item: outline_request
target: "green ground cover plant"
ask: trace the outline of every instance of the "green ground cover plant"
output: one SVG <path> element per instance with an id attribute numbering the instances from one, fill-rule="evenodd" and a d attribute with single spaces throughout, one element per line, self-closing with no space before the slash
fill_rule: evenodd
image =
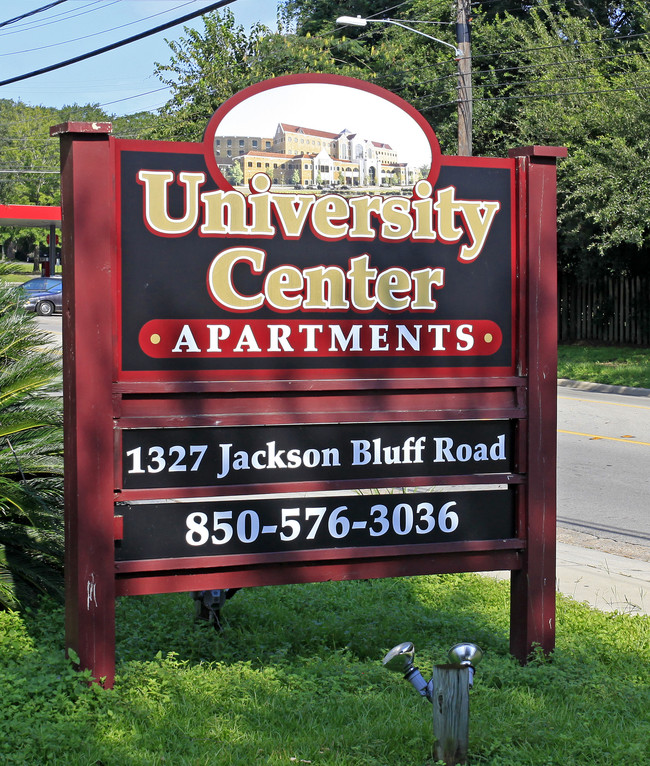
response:
<path id="1" fill-rule="evenodd" d="M 522 668 L 508 653 L 508 585 L 485 576 L 453 575 L 245 589 L 224 608 L 224 631 L 218 634 L 209 624 L 193 620 L 193 601 L 188 594 L 123 598 L 117 604 L 117 678 L 113 691 L 87 684 L 88 676 L 75 673 L 63 654 L 63 613 L 60 606 L 48 603 L 36 612 L 0 612 L 0 762 L 8 766 L 46 764 L 73 766 L 208 766 L 290 765 L 305 763 L 323 766 L 433 766 L 432 707 L 398 676 L 382 669 L 381 657 L 393 645 L 407 639 L 415 642 L 419 667 L 428 678 L 433 664 L 445 661 L 447 649 L 458 640 L 474 640 L 486 651 L 470 699 L 470 766 L 639 766 L 650 762 L 650 617 L 601 613 L 558 595 L 557 649 L 551 657 L 536 656 Z"/>
<path id="2" fill-rule="evenodd" d="M 560 345 L 558 349 L 558 377 L 567 379 L 622 386 L 650 388 L 650 348 L 642 347 L 625 347 L 586 345 Z"/>
<path id="3" fill-rule="evenodd" d="M 39 594 L 63 595 L 63 457 L 62 400 L 60 394 L 61 357 L 57 350 L 48 345 L 48 335 L 39 330 L 32 314 L 28 314 L 19 307 L 15 288 L 0 281 L 0 608 L 17 608 L 37 599 Z"/>

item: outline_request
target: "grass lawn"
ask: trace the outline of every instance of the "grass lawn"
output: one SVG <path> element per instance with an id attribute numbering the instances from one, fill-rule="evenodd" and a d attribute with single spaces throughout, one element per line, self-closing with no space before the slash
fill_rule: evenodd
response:
<path id="1" fill-rule="evenodd" d="M 21 284 L 30 279 L 42 276 L 40 270 L 36 271 L 32 270 L 31 264 L 23 264 L 29 268 L 22 269 L 8 273 L 2 275 L 3 281 L 17 284 Z"/>
<path id="2" fill-rule="evenodd" d="M 557 648 L 551 658 L 537 656 L 523 668 L 508 653 L 509 590 L 507 584 L 475 575 L 453 575 L 245 589 L 226 604 L 224 632 L 193 620 L 193 600 L 186 594 L 124 598 L 117 605 L 117 678 L 113 691 L 89 684 L 64 657 L 63 608 L 47 603 L 36 612 L 0 612 L 0 763 L 4 766 L 293 766 L 433 766 L 432 706 L 399 677 L 381 668 L 381 657 L 395 644 L 412 639 L 417 649 L 417 664 L 428 679 L 433 664 L 446 662 L 447 649 L 462 639 L 477 642 L 485 652 L 471 695 L 469 766 L 644 766 L 650 762 L 650 616 L 602 613 L 558 595 Z M 572 379 L 650 388 L 650 349 L 561 346 L 558 376 Z"/>
<path id="3" fill-rule="evenodd" d="M 194 623 L 192 599 L 187 594 L 124 598 L 118 602 L 118 673 L 114 691 L 86 685 L 63 658 L 63 614 L 59 607 L 47 606 L 35 614 L 0 613 L 0 763 L 5 764 L 85 766 L 231 766 L 312 764 L 323 766 L 432 766 L 432 706 L 398 675 L 386 671 L 379 660 L 390 647 L 407 639 L 415 642 L 417 663 L 428 679 L 433 664 L 445 662 L 447 649 L 459 640 L 475 640 L 485 651 L 471 696 L 469 766 L 639 766 L 650 762 L 650 617 L 600 613 L 558 595 L 557 649 L 551 659 L 539 657 L 523 668 L 508 654 L 508 586 L 487 577 L 453 575 L 247 589 L 238 593 L 224 608 L 225 630 L 219 635 L 206 623 Z"/>
<path id="4" fill-rule="evenodd" d="M 18 261 L 10 261 L 12 262 L 2 261 L 10 271 L 1 275 L 2 281 L 21 284 L 30 279 L 41 276 L 41 267 L 34 271 L 33 263 L 29 263 Z M 55 270 L 57 274 L 62 274 L 62 266 L 56 266 Z"/>
<path id="5" fill-rule="evenodd" d="M 620 347 L 581 345 L 560 345 L 558 349 L 558 377 L 612 385 L 646 388 L 650 388 L 650 348 L 640 347 Z"/>

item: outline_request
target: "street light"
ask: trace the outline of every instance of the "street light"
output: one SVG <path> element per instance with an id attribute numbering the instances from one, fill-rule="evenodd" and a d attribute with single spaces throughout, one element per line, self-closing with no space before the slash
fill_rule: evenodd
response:
<path id="1" fill-rule="evenodd" d="M 416 33 L 429 39 L 433 40 L 453 49 L 458 57 L 463 55 L 462 51 L 454 45 L 422 32 L 401 22 L 391 19 L 366 19 L 359 16 L 355 17 L 347 16 L 342 16 L 336 19 L 336 23 L 340 25 L 350 25 L 364 27 L 369 23 L 382 23 L 395 25 Z"/>
<path id="2" fill-rule="evenodd" d="M 336 19 L 336 24 L 364 27 L 369 23 L 379 23 L 395 25 L 451 48 L 455 51 L 458 68 L 458 154 L 462 156 L 472 156 L 472 96 L 471 73 L 471 55 L 468 20 L 468 12 L 469 0 L 457 0 L 457 18 L 456 27 L 458 47 L 445 41 L 427 34 L 413 27 L 393 19 L 368 19 L 357 16 L 342 16 Z"/>

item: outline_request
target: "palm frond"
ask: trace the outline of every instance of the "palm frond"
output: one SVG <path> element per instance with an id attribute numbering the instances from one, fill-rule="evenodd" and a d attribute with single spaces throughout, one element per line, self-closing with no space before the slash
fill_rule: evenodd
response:
<path id="1" fill-rule="evenodd" d="M 40 593 L 62 598 L 64 537 L 63 530 L 63 460 L 62 401 L 60 393 L 61 359 L 48 345 L 48 335 L 37 330 L 33 315 L 28 315 L 19 308 L 15 290 L 0 282 L 0 608 L 14 608 L 29 603 Z"/>

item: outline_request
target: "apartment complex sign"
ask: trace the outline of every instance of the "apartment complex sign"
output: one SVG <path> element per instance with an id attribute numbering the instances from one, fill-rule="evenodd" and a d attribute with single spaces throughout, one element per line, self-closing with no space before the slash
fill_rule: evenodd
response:
<path id="1" fill-rule="evenodd" d="M 332 75 L 308 74 L 276 78 L 237 93 L 214 114 L 200 143 L 139 141 L 114 138 L 109 124 L 68 123 L 51 130 L 61 136 L 64 270 L 64 397 L 65 405 L 67 642 L 97 677 L 113 678 L 116 596 L 465 571 L 508 570 L 512 573 L 511 651 L 524 660 L 536 643 L 550 651 L 554 638 L 556 252 L 555 161 L 562 149 L 526 146 L 505 159 L 444 156 L 432 127 L 407 102 L 375 85 Z"/>
<path id="2" fill-rule="evenodd" d="M 211 121 L 202 145 L 161 145 L 123 142 L 118 155 L 121 197 L 120 251 L 122 339 L 120 367 L 124 379 L 135 379 L 145 372 L 168 378 L 230 376 L 234 372 L 259 377 L 345 374 L 386 368 L 406 376 L 452 369 L 466 375 L 472 368 L 513 370 L 513 177 L 511 160 L 482 160 L 470 169 L 442 159 L 435 134 L 414 109 L 387 92 L 343 78 L 291 77 L 252 87 L 227 102 Z M 335 122 L 361 118 L 363 110 L 349 111 L 349 99 L 369 99 L 374 118 L 364 130 L 379 131 L 382 124 L 391 126 L 390 142 L 344 128 L 334 133 L 321 124 L 300 126 L 283 122 L 258 126 L 260 115 L 277 115 L 301 102 L 300 89 L 319 90 L 320 111 L 304 120 Z M 273 112 L 264 107 L 269 96 L 275 101 Z"/>

